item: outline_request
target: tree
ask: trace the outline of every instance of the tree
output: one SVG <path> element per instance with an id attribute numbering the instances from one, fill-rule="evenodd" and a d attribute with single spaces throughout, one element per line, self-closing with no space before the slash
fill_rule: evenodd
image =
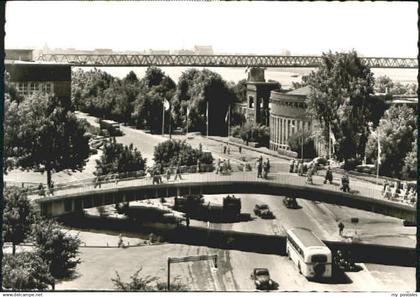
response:
<path id="1" fill-rule="evenodd" d="M 182 166 L 194 166 L 197 164 L 197 160 L 200 160 L 201 164 L 206 165 L 211 165 L 213 162 L 213 158 L 211 152 L 204 152 L 198 149 L 194 149 L 188 144 L 184 141 L 176 140 L 171 139 L 160 143 L 155 147 L 154 152 L 154 162 L 160 164 L 164 167 L 179 165 Z"/>
<path id="2" fill-rule="evenodd" d="M 312 158 L 316 157 L 316 153 L 314 141 L 312 135 L 310 131 L 304 131 L 300 130 L 295 133 L 288 138 L 288 144 L 292 151 L 294 151 L 298 154 L 298 158 L 302 158 L 302 141 L 303 143 L 303 158 Z"/>
<path id="3" fill-rule="evenodd" d="M 46 290 L 51 284 L 53 287 L 54 280 L 49 271 L 48 266 L 37 254 L 33 253 L 24 252 L 16 255 L 4 255 L 2 263 L 3 287 L 7 290 L 19 291 Z"/>
<path id="4" fill-rule="evenodd" d="M 311 86 L 311 91 L 308 97 L 308 105 L 310 113 L 320 122 L 323 136 L 328 140 L 330 128 L 336 140 L 335 149 L 336 156 L 340 161 L 345 160 L 345 168 L 349 169 L 362 159 L 364 155 L 366 143 L 369 131 L 368 126 L 368 122 L 372 121 L 372 110 L 369 109 L 369 104 L 370 96 L 373 92 L 373 86 L 374 82 L 373 75 L 368 66 L 364 65 L 354 50 L 348 53 L 324 53 L 322 56 L 322 61 L 317 71 L 313 71 L 305 78 L 307 85 Z"/>
<path id="5" fill-rule="evenodd" d="M 13 255 L 15 255 L 16 245 L 22 243 L 29 235 L 31 230 L 31 226 L 34 221 L 34 212 L 29 200 L 28 199 L 26 193 L 24 193 L 22 189 L 15 187 L 8 187 L 3 190 L 4 199 L 3 222 L 3 241 L 8 241 L 12 242 L 13 248 Z"/>
<path id="6" fill-rule="evenodd" d="M 63 232 L 61 226 L 57 223 L 53 221 L 44 221 L 34 225 L 33 232 L 36 250 L 38 254 L 45 262 L 48 265 L 49 271 L 54 278 L 60 278 L 67 276 L 71 273 L 71 269 L 75 268 L 81 261 L 77 257 L 79 253 L 80 239 L 76 236 L 72 236 Z"/>
<path id="7" fill-rule="evenodd" d="M 251 122 L 252 123 L 246 123 L 237 130 L 237 128 L 234 128 L 236 136 L 239 134 L 243 141 L 247 142 L 245 143 L 252 142 L 257 142 L 259 146 L 261 146 L 268 147 L 269 145 L 270 134 L 269 133 L 269 128 L 263 125 L 256 124 Z"/>
<path id="8" fill-rule="evenodd" d="M 416 129 L 413 134 L 414 141 L 412 143 L 412 148 L 410 152 L 408 152 L 408 153 L 404 160 L 404 165 L 402 174 L 404 178 L 413 178 L 411 179 L 417 178 L 417 146 L 418 130 Z"/>
<path id="9" fill-rule="evenodd" d="M 380 168 L 380 174 L 393 177 L 403 177 L 403 168 L 406 164 L 408 172 L 416 170 L 413 168 L 414 162 L 410 163 L 405 163 L 408 154 L 408 161 L 410 161 L 412 156 L 414 153 L 413 146 L 417 136 L 417 130 L 416 114 L 414 110 L 406 105 L 400 106 L 393 106 L 385 112 L 385 113 L 374 133 L 370 134 L 366 149 L 366 157 L 373 162 L 376 162 L 377 158 L 378 148 L 377 135 L 379 130 L 381 153 L 380 157 L 381 161 Z"/>
<path id="10" fill-rule="evenodd" d="M 116 173 L 120 173 L 141 171 L 145 171 L 146 158 L 142 158 L 141 152 L 134 148 L 132 143 L 128 146 L 118 143 L 116 143 L 115 138 L 109 143 L 105 143 L 103 150 L 103 153 L 99 160 L 97 160 L 97 168 L 95 174 L 98 175 L 104 175 Z"/>
<path id="11" fill-rule="evenodd" d="M 202 70 L 190 69 L 182 73 L 179 79 L 177 91 L 176 95 L 177 99 L 180 103 L 175 106 L 178 108 L 173 110 L 181 117 L 187 114 L 187 108 L 189 109 L 188 124 L 189 131 L 199 131 L 206 134 L 207 126 L 207 119 L 209 125 L 208 127 L 210 135 L 227 135 L 227 124 L 224 120 L 229 106 L 231 106 L 235 99 L 235 94 L 219 74 L 206 69 Z M 183 101 L 187 101 L 187 104 L 182 104 Z"/>
<path id="12" fill-rule="evenodd" d="M 77 119 L 75 115 L 66 107 L 66 103 L 55 97 L 42 93 L 35 93 L 34 95 L 26 99 L 18 105 L 15 101 L 8 104 L 8 108 L 5 113 L 5 124 L 4 147 L 6 157 L 14 162 L 6 162 L 6 169 L 17 168 L 32 169 L 38 171 L 47 171 L 47 184 L 51 186 L 51 176 L 53 171 L 57 172 L 65 169 L 78 170 L 82 170 L 89 155 L 89 146 L 88 142 L 89 138 L 86 133 L 86 123 Z"/>

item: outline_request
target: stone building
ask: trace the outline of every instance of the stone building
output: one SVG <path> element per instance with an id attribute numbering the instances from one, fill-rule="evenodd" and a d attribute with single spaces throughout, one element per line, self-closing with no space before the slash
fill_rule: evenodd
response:
<path id="1" fill-rule="evenodd" d="M 273 90 L 281 88 L 278 82 L 266 82 L 264 75 L 264 69 L 260 68 L 251 68 L 248 72 L 247 86 L 246 93 L 247 102 L 246 111 L 246 115 L 245 115 L 247 122 L 251 122 L 268 126 L 270 123 L 269 121 L 270 109 L 269 105 L 270 93 Z"/>
<path id="2" fill-rule="evenodd" d="M 316 121 L 311 118 L 307 112 L 307 97 L 311 91 L 309 85 L 289 92 L 271 91 L 270 98 L 270 149 L 274 150 L 283 149 L 288 149 L 288 141 L 291 136 L 299 131 L 310 131 L 314 136 L 315 149 L 318 155 L 326 155 L 327 150 L 326 147 L 327 146 L 321 137 L 317 136 L 318 127 Z"/>

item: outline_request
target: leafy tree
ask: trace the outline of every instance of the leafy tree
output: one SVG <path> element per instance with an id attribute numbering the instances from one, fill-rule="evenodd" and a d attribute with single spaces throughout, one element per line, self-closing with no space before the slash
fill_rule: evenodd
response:
<path id="1" fill-rule="evenodd" d="M 48 265 L 49 271 L 54 278 L 60 278 L 67 276 L 71 273 L 71 269 L 75 268 L 81 261 L 77 257 L 79 253 L 79 246 L 81 242 L 77 236 L 72 236 L 63 232 L 61 226 L 57 223 L 53 221 L 44 221 L 34 225 L 33 232 L 36 250 L 38 254 L 45 262 Z"/>
<path id="2" fill-rule="evenodd" d="M 187 115 L 186 109 L 188 108 L 190 112 L 188 117 L 189 131 L 199 131 L 206 134 L 207 126 L 207 120 L 206 116 L 208 107 L 209 135 L 227 135 L 227 125 L 225 118 L 228 108 L 234 101 L 235 95 L 233 91 L 222 78 L 219 74 L 206 69 L 202 70 L 190 69 L 183 73 L 179 79 L 176 97 L 180 102 L 187 101 L 189 104 L 178 104 L 174 112 L 180 115 Z"/>
<path id="3" fill-rule="evenodd" d="M 410 152 L 407 155 L 404 160 L 403 175 L 404 178 L 413 178 L 411 179 L 417 178 L 417 146 L 418 130 L 416 129 L 413 134 L 414 141 L 412 143 L 412 148 Z"/>
<path id="4" fill-rule="evenodd" d="M 19 104 L 12 102 L 7 105 L 7 109 L 5 113 L 5 127 L 4 144 L 5 154 L 8 160 L 5 165 L 5 169 L 18 168 L 30 169 L 47 172 L 47 184 L 51 186 L 51 176 L 53 171 L 57 172 L 65 169 L 82 170 L 89 155 L 88 137 L 86 134 L 85 122 L 78 120 L 74 114 L 65 107 L 66 103 L 63 103 L 60 99 L 41 93 L 36 93 Z"/>
<path id="5" fill-rule="evenodd" d="M 95 174 L 98 175 L 104 175 L 116 173 L 132 172 L 137 171 L 145 171 L 146 158 L 142 158 L 141 152 L 134 148 L 132 143 L 128 146 L 118 143 L 116 143 L 115 138 L 110 142 L 105 144 L 103 150 L 103 154 L 97 162 L 97 168 Z"/>
<path id="6" fill-rule="evenodd" d="M 34 211 L 26 194 L 22 189 L 15 187 L 8 187 L 3 190 L 4 199 L 3 222 L 3 241 L 8 241 L 12 242 L 13 248 L 13 255 L 15 255 L 16 245 L 21 243 L 29 236 L 31 229 L 31 225 L 34 221 Z"/>
<path id="7" fill-rule="evenodd" d="M 5 100 L 10 100 L 8 101 L 12 102 L 16 101 L 18 103 L 22 102 L 23 100 L 23 98 L 19 93 L 15 86 L 10 83 L 10 74 L 6 72 L 5 71 L 4 78 L 4 88 Z M 8 97 L 7 99 L 5 98 Z"/>
<path id="8" fill-rule="evenodd" d="M 380 174 L 393 177 L 402 177 L 402 170 L 405 164 L 407 155 L 409 154 L 409 160 L 411 159 L 413 150 L 413 142 L 415 142 L 417 134 L 416 115 L 413 109 L 405 105 L 401 106 L 393 106 L 386 111 L 375 132 L 370 135 L 366 148 L 366 157 L 373 162 L 376 162 L 377 158 L 377 134 L 379 130 L 381 150 L 381 155 Z M 406 164 L 411 171 L 415 170 L 412 165 Z"/>
<path id="9" fill-rule="evenodd" d="M 176 140 L 172 139 L 160 143 L 155 147 L 154 152 L 154 161 L 164 167 L 179 165 L 182 166 L 189 166 L 196 165 L 198 160 L 200 160 L 201 164 L 209 165 L 213 163 L 213 158 L 210 152 L 204 152 L 193 148 L 188 144 L 184 141 Z"/>
<path id="10" fill-rule="evenodd" d="M 54 283 L 54 280 L 49 271 L 48 266 L 37 254 L 33 253 L 24 252 L 13 256 L 11 255 L 4 255 L 2 263 L 3 286 L 6 290 L 21 291 L 44 290 Z"/>
<path id="11" fill-rule="evenodd" d="M 233 87 L 232 88 L 235 95 L 235 102 L 246 102 L 247 100 L 246 96 L 247 84 L 247 80 L 245 79 L 241 79 L 243 80 L 238 81 L 238 83 L 233 85 Z"/>
<path id="12" fill-rule="evenodd" d="M 301 151 L 302 153 L 302 141 L 303 143 L 303 158 L 312 158 L 316 157 L 315 143 L 314 142 L 312 135 L 310 131 L 298 131 L 292 135 L 288 138 L 288 145 L 290 146 L 291 150 L 296 152 L 297 154 L 298 152 L 298 158 L 302 158 Z"/>
<path id="13" fill-rule="evenodd" d="M 312 71 L 306 78 L 306 82 L 311 88 L 311 92 L 308 98 L 308 106 L 311 113 L 320 123 L 323 135 L 327 140 L 329 133 L 329 127 L 336 138 L 335 151 L 336 155 L 339 160 L 345 160 L 345 168 L 350 168 L 363 158 L 367 139 L 369 133 L 368 122 L 372 121 L 373 116 L 368 103 L 373 92 L 373 86 L 374 82 L 373 75 L 368 67 L 362 63 L 354 50 L 348 53 L 324 53 L 322 57 L 322 62 L 316 72 Z"/>

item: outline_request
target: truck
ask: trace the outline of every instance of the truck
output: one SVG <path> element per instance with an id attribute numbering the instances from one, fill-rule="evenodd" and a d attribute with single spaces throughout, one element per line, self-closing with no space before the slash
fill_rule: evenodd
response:
<path id="1" fill-rule="evenodd" d="M 216 220 L 236 220 L 240 217 L 241 213 L 241 199 L 233 195 L 231 196 L 229 195 L 223 198 L 223 204 L 209 203 L 205 203 L 203 195 L 185 195 L 182 197 L 175 197 L 174 204 L 174 209 L 178 211 L 184 212 L 189 217 L 198 219 L 203 220 L 211 221 Z"/>

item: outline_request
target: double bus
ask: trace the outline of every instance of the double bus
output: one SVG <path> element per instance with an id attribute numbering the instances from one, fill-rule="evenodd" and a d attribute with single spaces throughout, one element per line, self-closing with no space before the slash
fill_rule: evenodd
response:
<path id="1" fill-rule="evenodd" d="M 332 254 L 330 249 L 317 237 L 312 232 L 312 231 L 306 228 L 294 228 L 287 231 L 286 252 L 288 256 L 296 265 L 300 274 L 304 275 L 306 278 L 311 279 L 330 278 L 332 275 Z"/>

